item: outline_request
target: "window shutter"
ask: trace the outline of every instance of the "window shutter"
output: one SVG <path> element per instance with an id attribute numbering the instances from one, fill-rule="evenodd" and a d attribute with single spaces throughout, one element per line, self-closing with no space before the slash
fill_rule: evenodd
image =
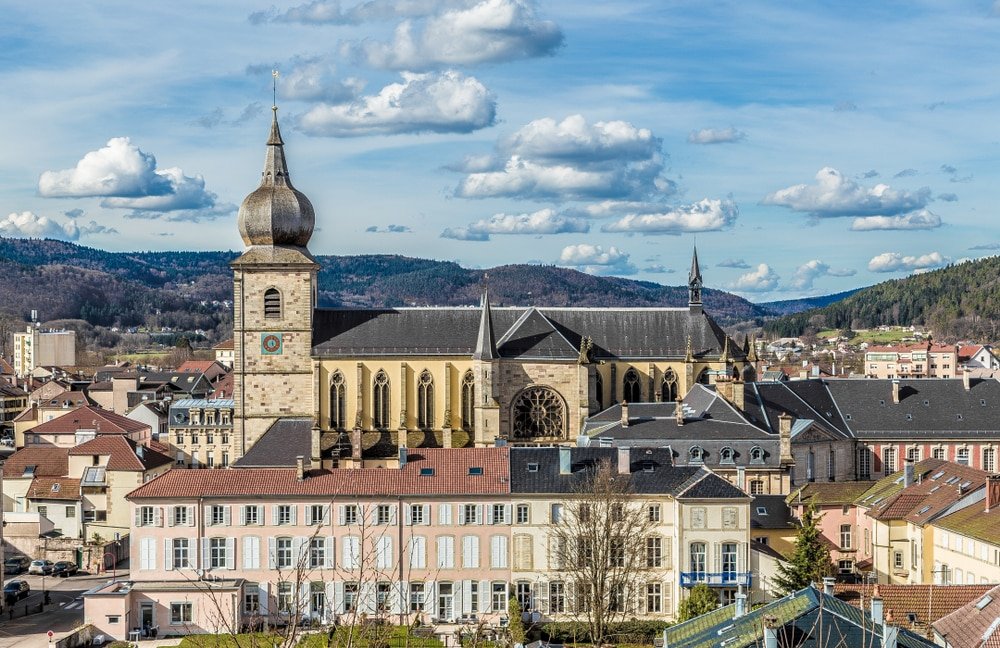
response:
<path id="1" fill-rule="evenodd" d="M 239 506 L 239 522 L 240 526 L 246 526 L 246 506 Z"/>
<path id="2" fill-rule="evenodd" d="M 212 524 L 211 509 L 211 505 L 205 505 L 203 508 L 203 522 L 205 526 L 209 526 Z"/>
<path id="3" fill-rule="evenodd" d="M 540 581 L 538 588 L 538 598 L 535 603 L 536 608 L 543 614 L 549 614 L 549 585 L 547 581 Z"/>
<path id="4" fill-rule="evenodd" d="M 268 537 L 268 561 L 269 569 L 273 570 L 276 569 L 276 538 L 272 536 L 273 537 Z"/>
<path id="5" fill-rule="evenodd" d="M 187 522 L 188 526 L 193 527 L 195 526 L 195 514 L 196 510 L 195 506 L 188 506 L 187 517 Z"/>
<path id="6" fill-rule="evenodd" d="M 231 506 L 227 504 L 224 508 L 224 524 L 227 526 L 231 526 Z"/>
<path id="7" fill-rule="evenodd" d="M 344 606 L 345 590 L 343 581 L 334 581 L 333 586 L 334 586 L 333 607 L 335 614 L 340 614 L 344 612 Z"/>
<path id="8" fill-rule="evenodd" d="M 269 606 L 269 583 L 265 582 L 261 582 L 258 586 L 260 612 L 261 616 L 265 618 L 268 616 Z"/>
<path id="9" fill-rule="evenodd" d="M 713 544 L 713 558 L 714 562 L 706 571 L 713 572 L 722 572 L 721 544 L 717 542 Z"/>
<path id="10" fill-rule="evenodd" d="M 491 611 L 492 597 L 492 591 L 490 581 L 486 580 L 481 580 L 479 583 L 479 613 L 488 613 Z"/>
<path id="11" fill-rule="evenodd" d="M 330 536 L 325 539 L 325 558 L 323 568 L 332 569 L 336 567 L 335 554 L 336 539 L 334 536 Z"/>
<path id="12" fill-rule="evenodd" d="M 482 524 L 484 516 L 483 513 L 484 504 L 476 504 L 475 507 L 475 517 L 474 524 Z"/>
<path id="13" fill-rule="evenodd" d="M 493 506 L 491 505 L 486 508 L 486 523 L 490 525 L 494 524 Z"/>
<path id="14" fill-rule="evenodd" d="M 323 613 L 323 623 L 332 624 L 338 611 L 336 604 L 336 586 L 334 581 L 328 581 L 325 586 L 326 604 Z"/>
<path id="15" fill-rule="evenodd" d="M 431 523 L 431 518 L 432 506 L 428 504 L 429 505 L 422 505 L 423 515 L 423 519 L 422 526 L 429 526 Z"/>
<path id="16" fill-rule="evenodd" d="M 168 527 L 174 526 L 175 512 L 177 506 L 172 506 L 167 508 L 168 513 L 167 516 L 166 523 Z"/>
<path id="17" fill-rule="evenodd" d="M 168 571 L 173 570 L 173 539 L 167 537 L 164 541 L 164 569 Z"/>
<path id="18" fill-rule="evenodd" d="M 308 562 L 307 557 L 309 545 L 309 538 L 300 536 L 294 538 L 293 544 L 294 560 L 293 568 L 297 569 L 304 566 L 308 566 Z"/>
<path id="19" fill-rule="evenodd" d="M 392 600 L 391 601 L 390 609 L 392 614 L 402 614 L 408 612 L 408 601 L 409 591 L 407 581 L 397 582 L 392 584 L 392 590 L 390 594 Z"/>
<path id="20" fill-rule="evenodd" d="M 314 523 L 313 516 L 312 506 L 307 504 L 305 507 L 305 525 L 310 526 Z"/>
<path id="21" fill-rule="evenodd" d="M 673 538 L 665 538 L 661 547 L 663 559 L 663 567 L 667 569 L 674 569 L 672 554 Z"/>
<path id="22" fill-rule="evenodd" d="M 406 509 L 405 524 L 409 526 L 413 525 L 413 517 L 412 513 L 413 505 L 407 504 Z"/>
<path id="23" fill-rule="evenodd" d="M 236 545 L 235 538 L 230 537 L 226 539 L 226 569 L 231 570 L 235 569 Z"/>
<path id="24" fill-rule="evenodd" d="M 328 504 L 323 506 L 323 525 L 331 525 L 331 512 L 332 506 Z"/>
<path id="25" fill-rule="evenodd" d="M 440 504 L 439 507 L 438 523 L 442 526 L 448 526 L 452 524 L 452 508 L 450 504 Z"/>
<path id="26" fill-rule="evenodd" d="M 136 506 L 134 509 L 134 524 L 133 526 L 137 527 L 141 527 L 141 506 Z"/>
<path id="27" fill-rule="evenodd" d="M 463 580 L 461 583 L 462 599 L 461 614 L 467 616 L 476 612 L 477 611 L 472 609 L 472 587 L 473 581 L 469 580 Z M 482 591 L 478 594 L 482 597 Z"/>
<path id="28" fill-rule="evenodd" d="M 272 525 L 277 526 L 279 522 L 279 506 L 275 504 L 276 505 L 272 505 Z"/>
<path id="29" fill-rule="evenodd" d="M 397 524 L 397 512 L 398 507 L 396 505 L 392 505 L 390 508 L 389 522 L 392 526 Z"/>
<path id="30" fill-rule="evenodd" d="M 201 563 L 202 569 L 207 570 L 211 568 L 210 543 L 210 538 L 201 538 Z"/>
<path id="31" fill-rule="evenodd" d="M 433 616 L 436 616 L 436 585 L 435 581 L 431 580 L 425 582 L 424 597 L 424 612 Z"/>
<path id="32" fill-rule="evenodd" d="M 503 504 L 503 516 L 504 514 L 503 524 L 507 525 L 511 525 L 511 518 L 512 508 L 510 504 Z"/>
<path id="33" fill-rule="evenodd" d="M 245 536 L 243 539 L 243 550 L 242 554 L 243 558 L 242 564 L 244 569 L 255 569 L 254 560 L 254 542 L 255 538 L 251 536 Z"/>
<path id="34" fill-rule="evenodd" d="M 291 514 L 291 525 L 297 525 L 297 515 L 298 507 L 299 506 L 295 505 L 290 506 Z"/>
<path id="35" fill-rule="evenodd" d="M 338 505 L 338 523 L 341 527 L 346 525 L 346 505 Z"/>

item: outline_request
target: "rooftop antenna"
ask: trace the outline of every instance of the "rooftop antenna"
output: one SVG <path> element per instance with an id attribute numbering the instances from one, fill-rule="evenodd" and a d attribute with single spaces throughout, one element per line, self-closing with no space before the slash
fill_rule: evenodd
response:
<path id="1" fill-rule="evenodd" d="M 272 110 L 276 112 L 277 111 L 276 98 L 276 87 L 277 81 L 280 75 L 278 69 L 272 69 Z"/>

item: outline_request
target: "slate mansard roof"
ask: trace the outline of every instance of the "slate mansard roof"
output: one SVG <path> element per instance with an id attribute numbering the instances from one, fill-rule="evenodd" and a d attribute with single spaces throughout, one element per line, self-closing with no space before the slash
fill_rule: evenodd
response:
<path id="1" fill-rule="evenodd" d="M 602 462 L 607 462 L 613 470 L 618 470 L 618 449 L 589 447 L 512 447 L 510 451 L 510 489 L 512 493 L 533 494 L 567 494 L 575 492 L 585 481 L 593 468 Z M 716 499 L 737 498 L 749 498 L 745 493 L 705 468 L 689 466 L 673 466 L 669 450 L 660 448 L 629 448 L 630 489 L 633 493 L 671 495 L 678 498 Z M 560 472 L 560 454 L 569 452 L 570 470 L 566 475 Z"/>
<path id="2" fill-rule="evenodd" d="M 725 345 L 725 332 L 707 315 L 687 308 L 559 308 L 491 307 L 492 328 L 497 334 L 497 351 L 501 358 L 577 360 L 582 337 L 590 337 L 593 342 L 591 357 L 595 359 L 685 358 L 689 336 L 694 356 L 717 359 Z M 316 309 L 314 319 L 312 354 L 317 357 L 344 357 L 410 355 L 473 355 L 476 350 L 483 308 L 466 307 L 428 307 L 366 310 L 344 309 Z M 731 343 L 730 352 L 734 359 L 741 360 L 744 352 Z"/>

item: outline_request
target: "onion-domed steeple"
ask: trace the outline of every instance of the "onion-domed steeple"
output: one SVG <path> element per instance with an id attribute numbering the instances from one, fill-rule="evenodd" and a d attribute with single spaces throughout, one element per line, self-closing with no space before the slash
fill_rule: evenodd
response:
<path id="1" fill-rule="evenodd" d="M 241 236 L 246 246 L 288 246 L 305 247 L 308 243 L 314 228 L 315 220 L 314 210 L 310 201 L 304 194 L 294 188 L 290 180 L 277 118 L 277 107 L 273 107 L 273 117 L 260 186 L 245 198 L 239 209 L 238 223 Z"/>

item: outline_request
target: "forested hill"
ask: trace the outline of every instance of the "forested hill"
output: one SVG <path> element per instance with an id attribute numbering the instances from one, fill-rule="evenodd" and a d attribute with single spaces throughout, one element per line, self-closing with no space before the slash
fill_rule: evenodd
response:
<path id="1" fill-rule="evenodd" d="M 881 325 L 923 325 L 931 328 L 937 338 L 970 338 L 994 341 L 998 339 L 1000 319 L 1000 257 L 992 257 L 954 265 L 938 270 L 878 284 L 861 290 L 847 298 L 827 306 L 790 315 L 768 322 L 764 330 L 776 336 L 796 336 L 811 331 L 832 328 L 870 328 Z"/>
<path id="2" fill-rule="evenodd" d="M 232 276 L 228 263 L 237 256 L 237 252 L 108 252 L 61 241 L 0 238 L 0 314 L 24 319 L 32 309 L 38 309 L 40 320 L 84 319 L 92 324 L 133 326 L 150 325 L 213 331 L 229 316 L 214 303 L 232 299 Z M 479 303 L 484 271 L 464 268 L 455 263 L 388 255 L 316 257 L 321 266 L 319 281 L 321 305 L 378 307 L 412 305 L 463 305 Z M 505 304 L 558 306 L 678 306 L 687 304 L 687 289 L 612 277 L 597 277 L 569 269 L 532 265 L 509 265 L 488 270 L 491 301 Z M 723 324 L 762 320 L 770 312 L 725 291 L 704 290 L 705 308 Z"/>
<path id="3" fill-rule="evenodd" d="M 833 294 L 788 300 L 758 303 L 759 306 L 768 310 L 777 315 L 787 315 L 813 309 L 821 308 L 833 303 L 847 298 L 863 289 L 857 288 L 846 291 Z"/>

